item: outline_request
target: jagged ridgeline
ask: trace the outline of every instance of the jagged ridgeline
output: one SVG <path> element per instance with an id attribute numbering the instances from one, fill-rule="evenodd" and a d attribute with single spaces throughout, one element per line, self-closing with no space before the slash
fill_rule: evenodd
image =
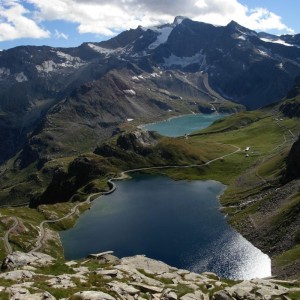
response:
<path id="1" fill-rule="evenodd" d="M 300 52 L 298 35 L 286 35 L 279 37 L 253 31 L 232 22 L 223 28 L 179 17 L 173 23 L 151 28 L 140 27 L 126 31 L 107 41 L 86 43 L 74 48 L 32 47 L 24 46 L 2 51 L 0 55 L 0 105 L 1 109 L 0 128 L 1 139 L 0 152 L 0 161 L 3 162 L 14 156 L 25 146 L 25 153 L 22 159 L 21 166 L 27 165 L 44 151 L 45 156 L 58 156 L 62 153 L 90 149 L 96 141 L 103 140 L 111 136 L 118 124 L 130 119 L 150 119 L 164 114 L 170 110 L 177 113 L 200 112 L 211 112 L 211 104 L 222 110 L 235 111 L 242 108 L 239 104 L 254 109 L 281 99 L 293 85 L 294 78 L 300 73 L 299 60 Z"/>

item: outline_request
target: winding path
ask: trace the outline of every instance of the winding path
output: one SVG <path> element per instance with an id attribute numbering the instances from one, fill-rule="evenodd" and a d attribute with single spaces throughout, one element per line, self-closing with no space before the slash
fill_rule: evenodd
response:
<path id="1" fill-rule="evenodd" d="M 84 204 L 89 203 L 90 203 L 91 196 L 92 197 L 102 193 L 96 193 L 89 195 L 85 201 L 78 204 L 74 206 L 68 214 L 58 219 L 52 220 L 46 220 L 41 222 L 39 226 L 39 231 L 40 231 L 38 239 L 37 239 L 35 248 L 34 248 L 29 252 L 34 252 L 39 250 L 42 247 L 45 236 L 45 232 L 44 225 L 48 223 L 55 223 L 65 219 L 71 216 L 76 212 L 78 207 Z"/>
<path id="2" fill-rule="evenodd" d="M 4 240 L 4 244 L 8 254 L 11 254 L 13 252 L 12 247 L 9 242 L 9 234 L 19 225 L 19 221 L 18 218 L 14 217 L 11 218 L 14 220 L 14 223 L 10 229 L 7 229 L 9 230 L 5 233 Z"/>
<path id="3" fill-rule="evenodd" d="M 116 185 L 113 181 L 119 181 L 127 178 L 126 174 L 134 172 L 142 171 L 159 169 L 178 168 L 186 168 L 206 166 L 215 161 L 223 159 L 236 153 L 242 150 L 234 145 L 229 145 L 237 149 L 230 153 L 211 160 L 205 163 L 200 164 L 184 165 L 171 165 L 167 166 L 147 167 L 132 169 L 121 172 L 121 177 L 112 178 L 108 179 L 108 185 L 110 186 L 110 190 L 106 192 L 102 192 L 96 193 L 89 195 L 85 201 L 78 204 L 74 206 L 68 214 L 58 219 L 52 220 L 46 220 L 41 222 L 39 226 L 40 233 L 38 238 L 36 242 L 36 246 L 29 252 L 37 251 L 42 247 L 45 236 L 45 232 L 44 225 L 48 223 L 55 223 L 59 221 L 63 220 L 73 215 L 76 211 L 78 207 L 84 204 L 91 202 L 91 197 L 98 195 L 107 195 L 113 193 L 116 189 Z"/>

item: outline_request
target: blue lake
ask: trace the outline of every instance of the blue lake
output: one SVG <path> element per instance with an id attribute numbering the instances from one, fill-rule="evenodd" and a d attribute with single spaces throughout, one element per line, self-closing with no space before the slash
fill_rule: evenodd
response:
<path id="1" fill-rule="evenodd" d="M 237 279 L 246 279 L 267 277 L 271 275 L 271 262 L 268 256 L 264 254 L 229 226 L 225 217 L 219 210 L 218 196 L 224 191 L 225 186 L 215 181 L 174 181 L 164 176 L 135 175 L 132 180 L 117 182 L 117 188 L 115 192 L 94 201 L 92 207 L 80 217 L 74 228 L 60 233 L 67 260 L 85 257 L 91 253 L 113 250 L 116 256 L 122 257 L 140 254 L 144 254 L 151 258 L 161 260 L 173 266 L 197 272 L 212 271 L 223 277 Z M 144 125 L 146 129 L 155 131 L 168 136 L 180 136 L 208 126 L 214 121 L 225 115 L 189 115 L 175 118 L 160 123 Z"/>
<path id="2" fill-rule="evenodd" d="M 217 181 L 175 181 L 162 176 L 139 175 L 130 180 L 117 183 L 117 190 L 110 195 L 101 197 L 93 203 L 92 209 L 82 215 L 74 228 L 60 233 L 67 259 L 75 259 L 84 257 L 91 253 L 113 250 L 116 256 L 122 257 L 140 254 L 145 254 L 149 257 L 163 261 L 173 266 L 197 272 L 212 271 L 225 278 L 248 279 L 255 277 L 265 277 L 271 275 L 270 259 L 229 226 L 224 215 L 219 210 L 218 197 L 226 187 Z"/>
<path id="3" fill-rule="evenodd" d="M 156 131 L 162 135 L 172 137 L 176 137 L 191 133 L 195 131 L 203 129 L 207 127 L 217 120 L 225 116 L 228 116 L 228 114 L 221 114 L 217 113 L 215 114 L 211 114 L 207 115 L 201 114 L 187 115 L 176 117 L 171 118 L 167 120 L 160 122 L 142 125 L 141 127 L 147 130 L 152 131 Z"/>

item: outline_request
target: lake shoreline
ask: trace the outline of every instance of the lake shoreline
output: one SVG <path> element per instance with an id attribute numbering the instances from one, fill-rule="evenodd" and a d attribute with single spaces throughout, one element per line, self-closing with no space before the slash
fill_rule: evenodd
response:
<path id="1" fill-rule="evenodd" d="M 230 114 L 222 113 L 215 112 L 211 114 L 194 113 L 196 114 L 186 114 L 175 116 L 159 121 L 143 124 L 138 125 L 137 128 L 144 130 L 151 131 L 156 131 L 162 135 L 164 136 L 175 137 L 185 136 L 203 129 L 208 127 L 209 126 L 215 121 L 221 118 L 229 115 Z M 198 126 L 197 128 L 188 128 L 184 131 L 178 134 L 171 134 L 170 136 L 170 132 L 166 132 L 165 130 L 159 131 L 161 130 L 157 130 L 156 126 L 160 124 L 161 125 L 165 124 L 167 128 L 169 125 L 170 127 L 174 124 L 174 120 L 180 121 L 181 119 L 184 120 L 185 118 L 202 118 L 200 117 L 204 118 L 202 120 L 200 119 L 200 121 L 194 120 Z M 201 126 L 199 122 L 205 120 L 206 118 L 210 118 L 213 119 L 212 122 L 206 122 L 208 123 Z M 186 127 L 186 124 L 182 125 Z"/>
<path id="2" fill-rule="evenodd" d="M 219 211 L 220 205 L 219 197 L 220 199 L 220 197 L 224 192 L 226 188 L 227 187 L 220 183 L 217 183 L 222 185 L 223 186 L 220 191 L 216 194 L 216 197 L 218 205 L 215 209 Z M 194 180 L 191 181 L 187 180 L 183 180 L 177 183 L 181 185 L 185 183 L 194 184 L 198 184 L 202 182 L 217 182 L 213 180 L 199 181 L 198 182 Z M 145 254 L 149 257 L 160 260 L 166 261 L 164 258 L 164 260 L 160 258 L 154 257 L 153 257 L 147 253 L 136 252 L 134 253 L 127 254 L 124 256 L 129 256 L 139 254 Z M 93 206 L 97 205 L 98 201 L 94 202 L 95 200 L 99 200 L 102 201 L 106 199 L 101 196 L 94 200 L 93 202 Z M 160 175 L 143 175 L 141 176 L 146 176 L 155 177 L 153 178 L 161 177 Z M 101 249 L 97 252 L 108 251 L 106 250 L 111 250 L 115 251 L 115 249 L 111 249 L 106 248 L 108 249 Z M 175 264 L 167 260 L 167 263 L 174 265 Z M 225 219 L 225 215 L 223 213 L 221 218 Z M 77 259 L 80 257 L 71 257 L 72 260 L 73 259 Z M 227 226 L 228 225 L 229 226 L 235 231 L 228 223 L 226 219 Z M 172 180 L 167 177 L 169 181 L 174 181 Z M 137 176 L 135 173 L 133 177 Z M 76 246 L 71 249 L 77 248 Z M 81 256 L 85 258 L 85 255 Z M 67 259 L 70 259 L 70 257 L 67 257 Z M 267 274 L 268 277 L 271 274 Z M 185 268 L 187 267 L 186 266 L 182 266 Z M 193 270 L 197 272 L 199 271 L 195 270 Z M 92 252 L 96 252 L 94 251 L 89 251 Z M 204 270 L 200 271 L 203 272 Z M 87 234 L 86 231 L 85 234 Z M 123 257 L 123 256 L 124 255 L 120 256 Z M 187 268 L 187 269 L 191 269 L 189 268 Z M 118 193 L 118 188 L 117 191 Z M 237 279 L 239 278 L 234 278 Z"/>

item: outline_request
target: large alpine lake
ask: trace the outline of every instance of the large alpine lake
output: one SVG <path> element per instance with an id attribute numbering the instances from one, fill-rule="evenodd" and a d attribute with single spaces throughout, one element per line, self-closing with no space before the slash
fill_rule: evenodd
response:
<path id="1" fill-rule="evenodd" d="M 215 181 L 175 181 L 163 176 L 159 176 L 135 174 L 132 180 L 117 182 L 117 188 L 115 192 L 107 196 L 103 196 L 94 201 L 91 209 L 82 214 L 74 228 L 60 233 L 67 259 L 75 259 L 84 257 L 91 253 L 113 250 L 115 255 L 121 257 L 139 254 L 144 254 L 151 258 L 161 260 L 173 266 L 197 272 L 212 271 L 223 277 L 237 279 L 248 279 L 256 277 L 266 277 L 271 275 L 271 265 L 269 257 L 256 248 L 228 225 L 225 215 L 220 212 L 218 197 L 225 189 L 224 185 Z"/>

